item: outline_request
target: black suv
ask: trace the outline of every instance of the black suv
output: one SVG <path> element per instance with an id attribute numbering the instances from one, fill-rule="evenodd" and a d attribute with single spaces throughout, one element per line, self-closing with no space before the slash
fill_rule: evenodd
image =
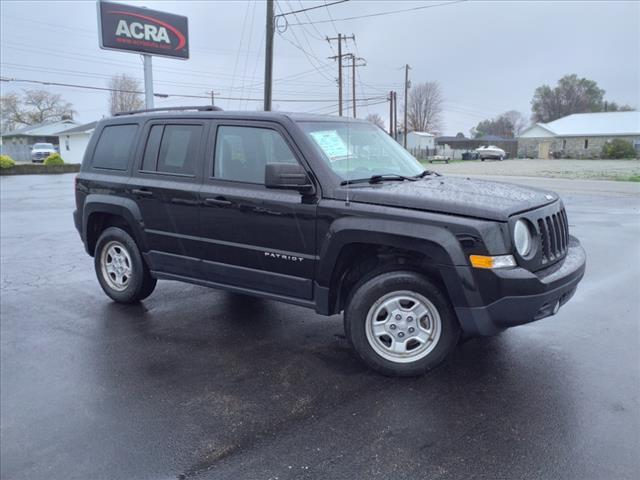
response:
<path id="1" fill-rule="evenodd" d="M 228 112 L 196 107 L 190 110 L 136 112 L 105 119 L 96 126 L 77 177 L 75 223 L 89 255 L 94 256 L 97 277 L 106 294 L 119 303 L 138 302 L 151 294 L 158 279 L 178 280 L 310 307 L 323 316 L 343 312 L 346 335 L 360 357 L 371 367 L 388 375 L 416 375 L 440 363 L 463 335 L 491 335 L 506 328 L 553 315 L 572 296 L 585 271 L 585 254 L 577 239 L 569 235 L 568 219 L 561 200 L 554 193 L 507 184 L 444 176 L 426 170 L 382 130 L 364 121 L 333 117 L 264 112 Z"/>

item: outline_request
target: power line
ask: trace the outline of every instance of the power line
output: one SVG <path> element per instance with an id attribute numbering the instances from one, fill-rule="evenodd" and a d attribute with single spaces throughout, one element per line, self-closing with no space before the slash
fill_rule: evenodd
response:
<path id="1" fill-rule="evenodd" d="M 334 21 L 327 3 L 326 4 L 326 0 L 323 0 L 327 11 L 327 13 L 337 36 L 338 32 L 338 31 Z"/>
<path id="2" fill-rule="evenodd" d="M 322 20 L 311 22 L 317 24 L 325 23 L 343 21 L 388 15 L 405 12 L 432 8 L 460 3 L 468 1 L 469 0 L 455 0 L 449 2 L 432 5 L 429 5 L 404 9 L 376 13 L 336 19 L 326 20 Z M 310 22 L 303 22 L 299 23 L 290 23 L 289 26 L 295 26 L 308 25 Z"/>
<path id="3" fill-rule="evenodd" d="M 247 48 L 246 52 L 243 72 L 242 77 L 242 81 L 240 89 L 240 95 L 244 95 L 245 91 L 245 84 L 247 67 L 249 62 L 249 56 L 250 48 L 253 36 L 253 28 L 255 17 L 257 2 L 254 2 L 253 7 L 250 26 L 249 31 L 249 38 L 247 44 Z M 242 107 L 242 100 L 239 105 L 240 110 Z"/>
<path id="4" fill-rule="evenodd" d="M 281 16 L 283 17 L 287 15 L 299 13 L 308 11 L 320 8 L 325 8 L 323 7 L 347 2 L 349 0 L 339 0 L 328 4 L 315 6 L 294 11 L 283 13 L 281 10 L 281 14 L 275 16 Z"/>
<path id="5" fill-rule="evenodd" d="M 106 87 L 101 87 L 86 85 L 28 79 L 23 79 L 8 77 L 0 77 L 0 81 L 7 82 L 15 82 L 37 84 L 48 86 L 55 86 L 102 91 L 116 91 L 126 93 L 144 94 L 142 91 L 128 90 L 113 89 Z M 298 99 L 284 98 L 273 101 L 283 102 L 300 103 L 322 103 L 335 102 L 335 99 Z M 157 96 L 167 97 L 196 98 L 210 99 L 210 95 L 195 95 L 171 93 L 172 94 L 162 93 L 158 93 Z M 218 96 L 217 99 L 228 100 L 233 100 L 262 101 L 262 98 L 242 97 L 230 97 Z M 375 96 L 366 98 L 356 99 L 359 101 L 370 101 L 382 98 Z"/>

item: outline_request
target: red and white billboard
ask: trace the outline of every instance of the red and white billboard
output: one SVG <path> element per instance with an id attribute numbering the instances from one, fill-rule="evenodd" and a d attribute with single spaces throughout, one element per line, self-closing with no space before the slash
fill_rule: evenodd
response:
<path id="1" fill-rule="evenodd" d="M 183 59 L 189 59 L 188 30 L 188 22 L 187 17 L 154 10 L 116 3 L 100 1 L 98 5 L 100 47 L 104 49 L 127 51 Z"/>

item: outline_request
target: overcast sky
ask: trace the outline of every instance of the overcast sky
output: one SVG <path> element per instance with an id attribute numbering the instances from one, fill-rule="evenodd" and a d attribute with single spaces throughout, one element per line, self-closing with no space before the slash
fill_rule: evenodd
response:
<path id="1" fill-rule="evenodd" d="M 366 103 L 382 102 L 390 89 L 397 90 L 401 102 L 404 64 L 411 65 L 411 82 L 439 81 L 445 99 L 444 134 L 467 133 L 479 121 L 515 108 L 529 118 L 531 96 L 538 85 L 555 83 L 562 76 L 571 72 L 597 81 L 609 100 L 640 107 L 640 2 L 590 1 L 469 1 L 408 12 L 340 21 L 344 18 L 447 2 L 445 1 L 351 1 L 287 17 L 290 24 L 314 21 L 313 25 L 290 25 L 275 37 L 274 79 L 274 109 L 331 113 L 337 110 L 337 65 L 327 58 L 335 54 L 323 37 L 343 33 L 357 37 L 345 47 L 366 59 L 367 65 L 358 69 L 357 97 L 373 98 Z M 127 73 L 143 81 L 142 62 L 137 54 L 99 50 L 95 1 L 1 1 L 1 71 L 3 77 L 104 86 L 112 74 Z M 184 61 L 154 57 L 154 84 L 156 93 L 202 95 L 213 89 L 221 97 L 263 98 L 265 2 L 224 1 L 145 1 L 128 3 L 185 15 L 189 20 L 191 59 Z M 34 85 L 1 82 L 2 94 L 27 88 L 44 88 L 61 94 L 77 109 L 77 120 L 88 123 L 107 114 L 107 93 L 63 87 L 38 87 Z M 277 0 L 277 10 L 288 11 L 324 4 L 320 1 Z M 261 107 L 261 101 L 220 100 L 216 103 L 226 109 L 255 109 Z M 173 97 L 156 100 L 156 106 L 201 104 L 208 100 Z M 377 111 L 388 121 L 388 102 L 358 108 L 358 117 Z M 322 100 L 327 102 L 289 102 L 285 100 Z"/>

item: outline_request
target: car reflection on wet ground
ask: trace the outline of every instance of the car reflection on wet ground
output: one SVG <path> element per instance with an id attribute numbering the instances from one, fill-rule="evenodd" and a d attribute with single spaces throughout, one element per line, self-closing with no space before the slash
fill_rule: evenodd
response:
<path id="1" fill-rule="evenodd" d="M 581 190 L 579 181 L 554 184 L 564 198 L 572 232 L 581 239 L 588 254 L 587 273 L 574 298 L 556 316 L 488 338 L 463 342 L 446 365 L 416 379 L 389 379 L 367 370 L 355 357 L 343 336 L 341 316 L 321 317 L 303 308 L 171 282 L 160 282 L 155 293 L 140 305 L 127 307 L 111 302 L 101 291 L 71 220 L 73 179 L 72 175 L 1 178 L 1 244 L 1 475 L 6 479 L 197 478 L 261 479 L 314 478 L 587 478 L 636 479 L 640 473 L 640 305 L 639 196 L 630 190 L 605 195 Z"/>

